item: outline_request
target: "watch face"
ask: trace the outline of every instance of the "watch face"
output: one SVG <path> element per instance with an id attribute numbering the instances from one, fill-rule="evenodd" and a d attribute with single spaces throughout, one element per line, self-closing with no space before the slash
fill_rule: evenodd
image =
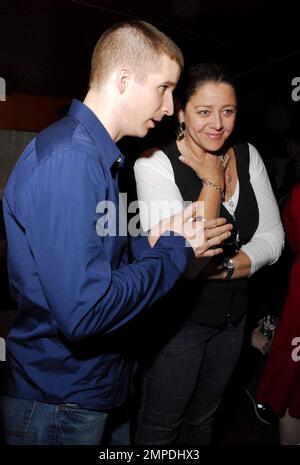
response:
<path id="1" fill-rule="evenodd" d="M 233 260 L 231 259 L 225 259 L 224 262 L 224 266 L 228 269 L 234 269 L 234 265 L 235 267 Z"/>
<path id="2" fill-rule="evenodd" d="M 225 259 L 224 262 L 224 268 L 226 269 L 227 273 L 225 280 L 230 280 L 234 272 L 235 266 L 234 261 L 231 259 Z"/>

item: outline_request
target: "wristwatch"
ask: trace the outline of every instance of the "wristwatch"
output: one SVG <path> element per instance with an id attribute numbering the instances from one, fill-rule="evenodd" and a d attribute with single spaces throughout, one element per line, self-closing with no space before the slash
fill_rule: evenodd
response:
<path id="1" fill-rule="evenodd" d="M 232 276 L 234 272 L 235 267 L 235 263 L 234 263 L 233 259 L 229 258 L 225 258 L 223 264 L 223 266 L 227 273 L 225 278 L 224 278 L 226 281 L 231 279 Z"/>

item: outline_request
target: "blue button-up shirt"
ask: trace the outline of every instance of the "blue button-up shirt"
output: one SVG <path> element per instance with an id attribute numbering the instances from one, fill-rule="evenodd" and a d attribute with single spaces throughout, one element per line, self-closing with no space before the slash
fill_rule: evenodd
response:
<path id="1" fill-rule="evenodd" d="M 29 144 L 15 166 L 4 191 L 3 204 L 8 243 L 8 264 L 11 289 L 19 308 L 15 322 L 7 341 L 7 362 L 10 372 L 3 392 L 16 397 L 56 403 L 73 402 L 83 407 L 102 410 L 119 406 L 126 397 L 131 365 L 127 358 L 111 343 L 110 336 L 142 310 L 168 291 L 186 267 L 193 253 L 181 236 L 162 236 L 156 246 L 151 249 L 145 236 L 132 242 L 137 246 L 133 248 L 134 262 L 128 265 L 128 237 L 118 234 L 99 234 L 104 212 L 100 202 L 109 201 L 116 206 L 116 218 L 120 217 L 116 165 L 122 164 L 123 156 L 100 121 L 88 107 L 78 101 L 74 100 L 67 116 L 43 131 Z"/>

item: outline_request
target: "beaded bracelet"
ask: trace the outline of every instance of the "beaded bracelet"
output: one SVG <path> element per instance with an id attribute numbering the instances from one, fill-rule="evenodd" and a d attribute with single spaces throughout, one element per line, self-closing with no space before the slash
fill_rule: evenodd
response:
<path id="1" fill-rule="evenodd" d="M 216 189 L 221 195 L 222 201 L 224 200 L 224 191 L 221 187 L 214 183 L 208 180 L 203 180 L 205 179 L 200 178 L 202 182 L 202 184 L 204 184 L 212 187 Z"/>

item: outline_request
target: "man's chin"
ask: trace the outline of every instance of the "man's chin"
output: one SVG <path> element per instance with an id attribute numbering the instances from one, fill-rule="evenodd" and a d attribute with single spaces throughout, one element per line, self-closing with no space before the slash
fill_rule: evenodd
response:
<path id="1" fill-rule="evenodd" d="M 134 135 L 133 133 L 133 136 L 139 138 L 144 138 L 148 133 L 150 128 L 145 128 L 141 129 L 138 133 L 137 131 Z"/>
<path id="2" fill-rule="evenodd" d="M 143 138 L 147 135 L 150 129 L 152 129 L 152 127 L 147 127 L 147 125 L 143 125 L 145 126 L 141 126 L 137 129 L 138 128 L 134 128 L 130 134 L 128 133 L 127 135 L 132 137 Z"/>

